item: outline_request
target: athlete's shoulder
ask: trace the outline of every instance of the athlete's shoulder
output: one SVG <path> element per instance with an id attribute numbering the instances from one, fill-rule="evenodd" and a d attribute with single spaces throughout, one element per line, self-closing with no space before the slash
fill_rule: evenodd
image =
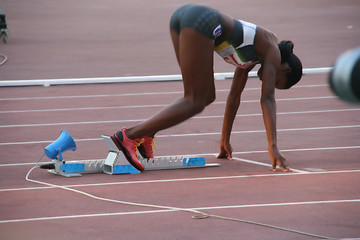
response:
<path id="1" fill-rule="evenodd" d="M 254 29 L 257 29 L 257 25 L 253 23 L 243 20 L 239 20 L 241 19 L 237 20 L 244 26 Z"/>

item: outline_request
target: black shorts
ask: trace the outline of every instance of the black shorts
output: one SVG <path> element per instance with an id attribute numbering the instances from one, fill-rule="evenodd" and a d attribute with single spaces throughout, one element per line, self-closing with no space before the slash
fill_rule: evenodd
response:
<path id="1" fill-rule="evenodd" d="M 208 7 L 191 4 L 188 4 L 181 7 L 175 11 L 171 18 L 170 22 L 170 26 L 173 30 L 179 34 L 181 30 L 185 27 L 191 28 L 208 38 L 214 40 L 222 34 L 223 20 L 221 14 L 216 10 Z"/>

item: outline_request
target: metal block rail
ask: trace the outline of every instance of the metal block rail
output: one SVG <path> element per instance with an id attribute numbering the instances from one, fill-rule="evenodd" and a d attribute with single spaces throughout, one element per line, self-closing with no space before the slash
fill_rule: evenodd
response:
<path id="1" fill-rule="evenodd" d="M 41 166 L 41 168 L 52 169 L 48 171 L 50 173 L 67 177 L 71 177 L 82 176 L 82 174 L 87 173 L 101 173 L 103 172 L 104 164 L 104 160 L 94 160 L 72 161 L 65 161 L 53 160 L 52 164 L 45 165 Z"/>
<path id="2" fill-rule="evenodd" d="M 152 170 L 182 169 L 187 168 L 213 167 L 220 166 L 220 165 L 216 163 L 212 164 L 206 164 L 204 157 L 177 156 L 170 156 L 156 157 L 153 159 L 142 158 L 138 153 L 138 158 L 143 165 L 145 171 Z M 121 151 L 119 151 L 115 144 L 109 136 L 102 136 L 109 148 L 108 156 L 105 161 L 104 168 L 104 173 L 111 174 L 136 174 L 140 172 L 129 164 L 124 155 Z"/>
<path id="3" fill-rule="evenodd" d="M 80 176 L 86 173 L 104 173 L 113 175 L 116 174 L 138 174 L 141 172 L 129 164 L 122 151 L 118 150 L 115 144 L 109 136 L 102 136 L 109 148 L 108 154 L 105 160 L 94 160 L 72 161 L 60 161 L 56 159 L 50 164 L 41 166 L 42 168 L 51 169 L 48 172 L 58 175 L 69 177 Z M 153 159 L 142 158 L 138 153 L 138 158 L 144 166 L 145 171 L 152 170 L 179 169 L 192 168 L 214 167 L 221 166 L 216 163 L 210 164 L 206 164 L 204 157 L 182 156 L 170 156 L 156 157 Z"/>

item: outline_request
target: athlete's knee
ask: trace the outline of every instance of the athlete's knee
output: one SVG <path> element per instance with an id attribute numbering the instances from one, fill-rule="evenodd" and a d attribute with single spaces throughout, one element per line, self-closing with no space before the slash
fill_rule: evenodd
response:
<path id="1" fill-rule="evenodd" d="M 207 105 L 207 103 L 205 99 L 196 98 L 186 97 L 186 100 L 187 98 L 189 105 L 190 103 L 190 108 L 193 115 L 200 113 L 204 110 Z"/>
<path id="2" fill-rule="evenodd" d="M 206 103 L 206 106 L 210 105 L 212 103 L 216 100 L 216 96 L 215 93 L 216 92 L 212 93 L 208 96 Z"/>
<path id="3" fill-rule="evenodd" d="M 215 93 L 216 92 L 212 92 L 207 95 L 200 94 L 193 96 L 191 96 L 185 97 L 190 101 L 192 110 L 194 113 L 195 114 L 201 113 L 205 108 L 213 102 L 214 102 L 216 98 Z"/>
<path id="4" fill-rule="evenodd" d="M 197 114 L 201 113 L 205 108 L 206 106 L 207 105 L 202 103 L 200 104 L 196 103 L 192 106 L 194 106 L 194 113 Z"/>

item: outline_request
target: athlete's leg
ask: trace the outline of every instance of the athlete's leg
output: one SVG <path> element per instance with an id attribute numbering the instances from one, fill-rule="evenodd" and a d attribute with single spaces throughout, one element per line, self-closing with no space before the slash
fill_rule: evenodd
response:
<path id="1" fill-rule="evenodd" d="M 190 101 L 198 111 L 196 113 L 201 112 L 204 108 L 215 100 L 215 92 L 214 79 L 213 64 L 214 42 L 203 35 L 192 29 L 188 28 L 184 28 L 180 36 L 180 67 L 182 72 L 184 88 L 184 98 L 188 98 Z"/>
<path id="2" fill-rule="evenodd" d="M 184 28 L 179 35 L 171 29 L 171 34 L 176 55 L 182 72 L 184 88 L 184 96 L 149 119 L 134 127 L 128 129 L 126 135 L 131 139 L 140 138 L 146 136 L 153 136 L 159 131 L 173 126 L 182 122 L 200 112 L 209 104 L 215 100 L 215 91 L 213 73 L 213 57 L 214 45 L 213 41 L 192 29 L 188 28 Z"/>
<path id="3" fill-rule="evenodd" d="M 175 32 L 175 31 L 170 28 L 171 36 L 177 60 L 180 66 L 179 48 L 179 34 Z M 208 97 L 206 104 L 207 106 L 215 100 L 215 87 L 213 79 L 212 81 L 210 81 L 211 84 Z M 213 73 L 212 76 L 213 78 Z"/>
<path id="4" fill-rule="evenodd" d="M 178 61 L 179 66 L 180 66 L 179 51 L 179 34 L 172 29 L 171 28 L 170 26 L 170 32 L 173 45 L 177 61 Z"/>

